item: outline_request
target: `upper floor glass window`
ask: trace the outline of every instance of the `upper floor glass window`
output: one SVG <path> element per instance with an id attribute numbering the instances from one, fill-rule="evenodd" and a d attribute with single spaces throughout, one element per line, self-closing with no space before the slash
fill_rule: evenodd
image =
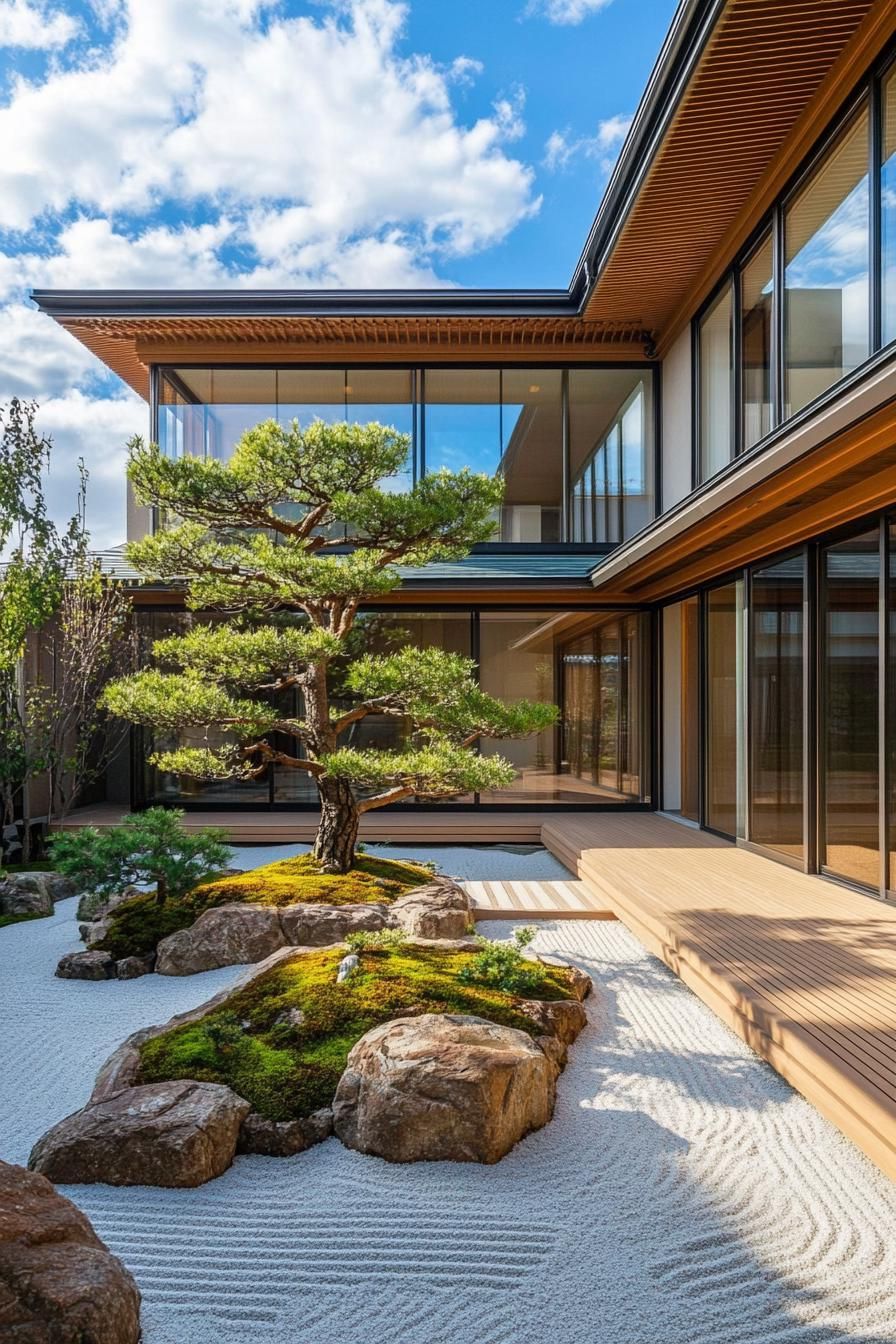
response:
<path id="1" fill-rule="evenodd" d="M 698 447 L 701 480 L 711 476 L 729 461 L 734 454 L 733 398 L 734 394 L 733 359 L 733 290 L 729 282 L 701 318 L 698 329 L 697 350 L 699 389 L 698 418 Z"/>
<path id="2" fill-rule="evenodd" d="M 881 230 L 882 338 L 885 345 L 896 338 L 896 69 L 883 82 L 881 95 L 882 109 L 882 157 L 880 175 L 881 201 Z"/>
<path id="3" fill-rule="evenodd" d="M 775 423 L 772 360 L 774 278 L 772 233 L 769 229 L 741 269 L 740 336 L 741 383 L 742 391 L 741 417 L 742 449 L 749 448 L 767 434 Z"/>
<path id="4" fill-rule="evenodd" d="M 570 469 L 575 496 L 572 512 L 571 541 L 616 542 L 635 533 L 654 516 L 653 462 L 651 424 L 652 403 L 650 378 L 641 372 L 628 369 L 572 369 L 569 374 Z"/>
<path id="5" fill-rule="evenodd" d="M 787 207 L 784 216 L 785 262 L 785 416 L 796 412 L 869 356 L 869 115 L 864 109 L 838 138 Z"/>
<path id="6" fill-rule="evenodd" d="M 313 420 L 360 422 L 377 420 L 408 434 L 411 446 L 404 472 L 386 483 L 388 489 L 406 489 L 425 471 L 468 469 L 504 477 L 504 505 L 495 520 L 495 540 L 523 544 L 554 543 L 564 541 L 615 542 L 639 529 L 653 514 L 652 371 L 621 367 L 566 370 L 556 367 L 313 368 L 159 368 L 157 410 L 159 443 L 170 456 L 190 454 L 227 460 L 244 432 L 266 418 L 308 426 Z M 569 509 L 564 511 L 563 491 L 570 482 Z M 564 512 L 570 520 L 564 533 Z"/>

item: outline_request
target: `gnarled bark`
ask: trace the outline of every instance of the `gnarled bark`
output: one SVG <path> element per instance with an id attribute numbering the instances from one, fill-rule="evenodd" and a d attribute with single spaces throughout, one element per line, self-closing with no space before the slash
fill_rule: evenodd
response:
<path id="1" fill-rule="evenodd" d="M 343 874 L 350 870 L 354 861 L 360 816 L 350 785 L 346 781 L 321 778 L 318 782 L 321 811 L 320 822 L 312 853 L 324 872 Z"/>

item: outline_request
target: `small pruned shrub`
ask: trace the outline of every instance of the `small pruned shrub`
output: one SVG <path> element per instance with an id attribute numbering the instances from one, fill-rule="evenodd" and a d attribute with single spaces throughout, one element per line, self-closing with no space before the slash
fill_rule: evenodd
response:
<path id="1" fill-rule="evenodd" d="M 225 869 L 233 854 L 226 844 L 226 832 L 216 828 L 205 828 L 195 833 L 187 832 L 183 825 L 184 811 L 157 807 L 124 817 L 120 825 L 103 831 L 90 827 L 57 835 L 50 842 L 55 870 L 70 879 L 80 891 L 88 893 L 98 904 L 131 884 L 150 884 L 156 887 L 155 902 L 161 906 L 170 898 L 175 900 L 187 894 L 193 887 Z"/>
<path id="2" fill-rule="evenodd" d="M 403 930 L 386 928 L 376 931 L 358 931 L 350 933 L 345 937 L 345 942 L 351 952 L 357 953 L 398 950 L 407 942 L 407 936 Z"/>
<path id="3" fill-rule="evenodd" d="M 511 941 L 495 941 L 482 937 L 476 938 L 481 949 L 459 973 L 459 979 L 465 984 L 478 984 L 500 989 L 510 994 L 523 995 L 537 992 L 544 979 L 544 970 L 539 964 L 526 961 L 523 956 L 523 951 L 535 937 L 537 931 L 529 925 L 515 929 Z"/>

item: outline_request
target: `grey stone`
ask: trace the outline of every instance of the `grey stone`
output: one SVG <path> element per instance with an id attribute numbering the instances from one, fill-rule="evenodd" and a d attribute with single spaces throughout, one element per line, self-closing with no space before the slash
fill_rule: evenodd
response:
<path id="1" fill-rule="evenodd" d="M 346 1146 L 396 1162 L 431 1160 L 497 1162 L 526 1134 L 548 1122 L 554 1107 L 556 1068 L 529 1034 L 472 1016 L 429 1014 L 394 1020 L 371 1029 L 353 1048 L 334 1097 L 334 1131 Z"/>
<path id="2" fill-rule="evenodd" d="M 119 906 L 135 898 L 145 894 L 140 888 L 133 885 L 129 885 L 103 899 L 91 893 L 81 894 L 76 913 L 76 918 L 80 921 L 88 923 L 101 919 Z"/>
<path id="3" fill-rule="evenodd" d="M 328 1138 L 333 1133 L 333 1115 L 331 1109 L 326 1108 L 313 1112 L 310 1116 L 295 1120 L 278 1122 L 267 1119 L 256 1112 L 251 1112 L 242 1123 L 238 1143 L 238 1152 L 282 1157 L 299 1153 Z"/>
<path id="4" fill-rule="evenodd" d="M 252 1107 L 229 1088 L 218 1084 L 181 1080 L 126 1088 L 103 1101 L 92 1103 L 53 1126 L 33 1147 L 28 1166 L 60 1184 L 101 1182 L 113 1185 L 149 1185 L 167 1187 L 195 1187 L 219 1175 L 231 1165 L 241 1124 Z"/>
<path id="5" fill-rule="evenodd" d="M 259 905 L 233 903 L 207 910 L 190 927 L 171 934 L 160 942 L 157 949 L 156 972 L 163 975 L 187 975 L 228 965 L 259 962 L 287 943 L 277 909 Z"/>
<path id="6" fill-rule="evenodd" d="M 34 883 L 24 884 L 19 879 L 20 875 L 9 875 L 0 882 L 0 916 L 21 916 L 25 915 L 46 916 L 53 914 L 53 901 L 46 887 Z"/>
<path id="7" fill-rule="evenodd" d="M 113 1344 L 137 1344 L 140 1334 L 140 1295 L 132 1276 L 97 1236 L 85 1215 L 56 1191 L 46 1177 L 0 1161 L 0 1337 L 12 1344 Z"/>
<path id="8" fill-rule="evenodd" d="M 83 952 L 66 953 L 59 961 L 55 974 L 60 978 L 82 979 L 95 981 L 116 978 L 116 961 L 108 952 L 87 950 Z"/>

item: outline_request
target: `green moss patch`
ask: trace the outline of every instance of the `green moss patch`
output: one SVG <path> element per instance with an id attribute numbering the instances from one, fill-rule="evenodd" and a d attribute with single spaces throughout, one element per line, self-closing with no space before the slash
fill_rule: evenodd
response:
<path id="1" fill-rule="evenodd" d="M 322 874 L 311 855 L 304 855 L 267 865 L 243 874 L 218 879 L 200 885 L 181 899 L 170 899 L 161 907 L 150 893 L 118 906 L 112 913 L 109 931 L 97 947 L 117 958 L 150 954 L 164 937 L 189 926 L 208 909 L 235 902 L 267 905 L 389 903 L 405 892 L 430 880 L 431 870 L 413 863 L 359 855 L 354 868 L 347 875 Z"/>
<path id="2" fill-rule="evenodd" d="M 476 954 L 416 948 L 362 951 L 360 967 L 345 981 L 336 984 L 336 972 L 343 953 L 338 948 L 297 955 L 252 982 L 198 1022 L 175 1028 L 141 1046 L 142 1083 L 184 1078 L 227 1084 L 264 1116 L 279 1121 L 301 1117 L 331 1102 L 351 1048 L 370 1028 L 394 1018 L 431 1012 L 473 1014 L 535 1035 L 537 1028 L 518 1008 L 523 999 L 490 986 L 463 983 L 458 975 Z M 534 965 L 541 974 L 528 999 L 554 1000 L 572 997 L 566 968 Z"/>
<path id="3" fill-rule="evenodd" d="M 43 914 L 39 912 L 29 912 L 27 913 L 8 915 L 0 915 L 0 928 L 17 923 L 50 917 L 49 914 Z"/>

